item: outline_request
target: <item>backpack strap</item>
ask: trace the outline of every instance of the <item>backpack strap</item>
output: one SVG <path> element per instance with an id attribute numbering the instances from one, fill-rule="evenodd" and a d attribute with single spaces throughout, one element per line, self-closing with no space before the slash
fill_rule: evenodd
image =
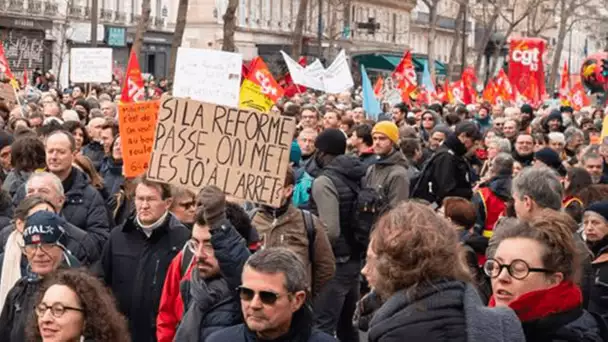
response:
<path id="1" fill-rule="evenodd" d="M 182 250 L 182 254 L 180 272 L 180 279 L 184 277 L 188 270 L 194 258 L 194 255 L 190 249 L 186 245 Z"/>
<path id="2" fill-rule="evenodd" d="M 314 264 L 314 243 L 316 238 L 316 234 L 314 222 L 312 213 L 307 210 L 301 210 L 301 211 L 305 225 L 307 236 L 309 243 L 308 252 L 311 265 Z"/>

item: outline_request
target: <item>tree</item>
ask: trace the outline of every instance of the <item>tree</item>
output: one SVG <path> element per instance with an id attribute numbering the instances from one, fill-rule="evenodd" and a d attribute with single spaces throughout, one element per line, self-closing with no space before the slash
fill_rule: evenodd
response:
<path id="1" fill-rule="evenodd" d="M 223 51 L 234 52 L 236 51 L 236 47 L 234 39 L 236 28 L 236 12 L 238 8 L 239 2 L 238 0 L 229 0 L 225 13 L 223 16 L 224 25 L 223 28 L 223 40 L 222 49 Z"/>
<path id="2" fill-rule="evenodd" d="M 292 58 L 298 59 L 302 53 L 302 49 L 303 31 L 305 23 L 306 17 L 306 12 L 308 5 L 308 0 L 300 0 L 295 24 L 294 29 L 292 36 Z"/>
<path id="3" fill-rule="evenodd" d="M 188 0 L 179 0 L 179 4 L 177 16 L 177 20 L 175 30 L 171 47 L 170 58 L 169 72 L 168 79 L 171 84 L 175 74 L 175 70 L 177 57 L 177 53 L 178 49 L 182 42 L 185 29 L 189 2 Z"/>
<path id="4" fill-rule="evenodd" d="M 490 41 L 496 29 L 496 23 L 499 16 L 500 6 L 495 6 L 488 0 L 480 0 L 472 12 L 473 18 L 485 28 L 480 39 L 481 45 L 480 43 L 475 62 L 475 71 L 477 75 L 479 75 L 484 56 L 484 52 Z M 485 68 L 489 68 L 488 64 Z"/>
<path id="5" fill-rule="evenodd" d="M 467 5 L 466 1 L 459 3 L 459 8 L 456 20 L 456 25 L 455 29 L 454 40 L 450 49 L 449 61 L 446 67 L 447 79 L 448 83 L 454 69 L 456 60 L 457 60 L 458 48 L 459 43 L 462 41 L 462 37 L 461 33 L 466 30 L 465 14 L 467 10 Z"/>
<path id="6" fill-rule="evenodd" d="M 132 47 L 132 51 L 134 51 L 135 55 L 139 57 L 141 49 L 143 43 L 144 35 L 149 25 L 151 10 L 151 5 L 150 0 L 142 0 L 142 6 L 141 4 L 142 11 L 140 20 L 138 23 L 134 40 Z"/>
<path id="7" fill-rule="evenodd" d="M 430 74 L 432 78 L 434 78 L 435 72 L 435 57 L 434 59 L 435 52 L 436 26 L 438 18 L 438 13 L 437 13 L 439 2 L 440 4 L 441 0 L 423 0 L 423 3 L 428 7 L 429 11 L 429 33 L 427 43 L 428 65 Z"/>

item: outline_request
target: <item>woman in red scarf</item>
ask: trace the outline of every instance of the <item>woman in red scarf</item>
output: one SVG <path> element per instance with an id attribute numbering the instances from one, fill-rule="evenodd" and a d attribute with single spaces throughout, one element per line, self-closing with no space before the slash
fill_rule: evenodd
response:
<path id="1" fill-rule="evenodd" d="M 491 278 L 493 295 L 488 306 L 507 306 L 515 311 L 521 322 L 527 341 L 541 342 L 550 341 L 587 341 L 591 342 L 608 340 L 608 329 L 605 322 L 598 316 L 589 313 L 582 308 L 582 295 L 579 287 L 575 285 L 579 272 L 577 250 L 568 221 L 554 212 L 546 212 L 527 223 L 522 222 L 511 227 L 507 227 L 494 235 L 497 243 L 497 248 L 492 258 L 488 259 L 484 265 L 484 272 Z"/>

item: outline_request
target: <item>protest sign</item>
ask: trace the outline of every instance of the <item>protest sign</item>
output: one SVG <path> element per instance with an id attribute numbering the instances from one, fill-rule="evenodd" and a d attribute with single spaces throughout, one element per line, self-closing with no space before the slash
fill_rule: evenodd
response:
<path id="1" fill-rule="evenodd" d="M 112 48 L 72 48 L 70 52 L 70 78 L 71 82 L 80 83 L 108 83 L 112 81 Z"/>
<path id="2" fill-rule="evenodd" d="M 242 57 L 240 54 L 220 51 L 188 48 L 179 48 L 177 56 L 173 95 L 179 97 L 191 98 L 199 101 L 234 107 L 238 107 L 241 81 Z"/>
<path id="3" fill-rule="evenodd" d="M 289 155 L 296 123 L 294 118 L 228 107 L 165 95 L 161 100 L 154 140 L 154 145 L 147 174 L 148 178 L 159 182 L 188 187 L 196 191 L 207 185 L 216 185 L 228 195 L 257 203 L 276 207 L 280 206 L 280 190 L 283 186 L 287 169 L 289 165 Z"/>
<path id="4" fill-rule="evenodd" d="M 142 175 L 147 170 L 154 141 L 154 136 L 159 106 L 159 101 L 148 101 L 150 102 L 126 103 L 119 104 L 119 128 L 121 139 L 121 146 L 124 164 L 123 173 L 125 177 L 136 177 Z"/>
<path id="5" fill-rule="evenodd" d="M 608 138 L 608 116 L 605 116 L 603 120 L 602 127 L 601 135 L 600 140 L 603 143 L 605 143 L 605 139 Z"/>
<path id="6" fill-rule="evenodd" d="M 7 83 L 0 83 L 0 100 L 5 101 L 9 103 L 17 103 L 15 92 L 11 85 Z"/>

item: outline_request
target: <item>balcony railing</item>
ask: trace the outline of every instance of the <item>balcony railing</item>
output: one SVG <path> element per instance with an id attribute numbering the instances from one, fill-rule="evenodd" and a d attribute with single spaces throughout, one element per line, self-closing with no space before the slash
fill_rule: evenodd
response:
<path id="1" fill-rule="evenodd" d="M 8 10 L 14 12 L 22 12 L 24 9 L 24 1 L 22 0 L 10 0 Z"/>
<path id="2" fill-rule="evenodd" d="M 100 12 L 100 20 L 103 21 L 112 21 L 113 17 L 113 12 L 112 10 L 102 9 Z"/>
<path id="3" fill-rule="evenodd" d="M 156 17 L 153 22 L 154 22 L 154 26 L 158 28 L 162 28 L 164 25 L 164 20 L 165 19 Z"/>
<path id="4" fill-rule="evenodd" d="M 124 12 L 117 11 L 114 13 L 115 19 L 115 21 L 119 23 L 125 23 L 126 21 L 126 13 Z"/>
<path id="5" fill-rule="evenodd" d="M 50 1 L 46 1 L 44 5 L 44 14 L 48 16 L 56 16 L 58 13 L 58 4 Z"/>
<path id="6" fill-rule="evenodd" d="M 42 2 L 38 0 L 28 0 L 28 12 L 31 14 L 41 14 L 42 12 Z"/>
<path id="7" fill-rule="evenodd" d="M 81 6 L 72 6 L 68 8 L 68 17 L 71 18 L 81 18 L 83 14 L 83 7 Z"/>

